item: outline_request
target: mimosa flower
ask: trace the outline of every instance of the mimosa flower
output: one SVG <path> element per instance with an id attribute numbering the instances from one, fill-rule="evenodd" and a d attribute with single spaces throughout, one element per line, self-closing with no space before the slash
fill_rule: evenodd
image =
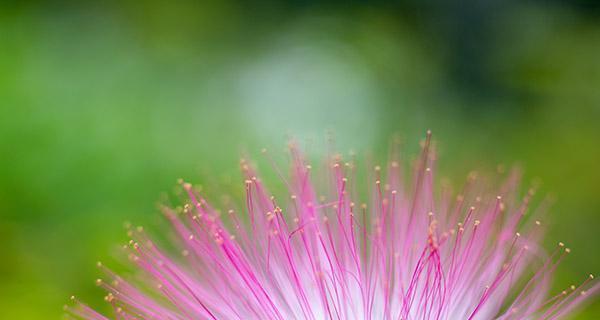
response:
<path id="1" fill-rule="evenodd" d="M 248 162 L 241 160 L 245 191 L 245 203 L 238 210 L 232 206 L 221 211 L 210 205 L 201 192 L 186 183 L 181 183 L 187 199 L 184 207 L 162 208 L 176 236 L 174 244 L 180 251 L 179 255 L 160 248 L 140 227 L 129 230 L 131 240 L 125 249 L 140 275 L 135 280 L 125 279 L 99 264 L 108 278 L 96 282 L 108 292 L 105 299 L 114 309 L 114 319 L 275 319 L 279 320 L 302 319 L 318 320 L 325 319 L 451 319 L 558 319 L 570 314 L 588 297 L 600 289 L 591 276 L 561 292 L 549 293 L 556 268 L 570 250 L 561 243 L 547 253 L 540 245 L 544 228 L 540 221 L 546 202 L 533 208 L 529 206 L 535 190 L 531 189 L 523 196 L 519 195 L 519 175 L 513 171 L 498 187 L 471 173 L 462 191 L 454 195 L 447 187 L 438 187 L 434 178 L 435 158 L 429 132 L 411 172 L 406 175 L 394 153 L 388 165 L 361 172 L 354 160 L 346 161 L 338 155 L 326 157 L 322 170 L 313 169 L 294 145 L 290 145 L 291 169 L 286 177 L 273 165 L 286 187 L 287 194 L 280 199 L 273 196 Z M 87 319 L 109 319 L 74 298 L 75 304 L 66 308 L 71 316 Z"/>

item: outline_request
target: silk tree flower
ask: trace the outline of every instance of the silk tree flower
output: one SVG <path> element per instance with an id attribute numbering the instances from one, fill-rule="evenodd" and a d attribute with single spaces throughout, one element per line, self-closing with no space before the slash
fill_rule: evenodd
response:
<path id="1" fill-rule="evenodd" d="M 312 169 L 295 146 L 290 146 L 291 170 L 286 177 L 272 164 L 286 186 L 287 195 L 280 200 L 272 196 L 249 162 L 240 161 L 245 180 L 245 202 L 241 209 L 231 207 L 221 211 L 210 205 L 201 192 L 182 182 L 185 199 L 184 207 L 162 208 L 176 235 L 175 245 L 182 251 L 177 256 L 161 248 L 140 228 L 130 229 L 131 242 L 124 247 L 140 275 L 135 280 L 125 279 L 99 264 L 108 277 L 96 282 L 108 292 L 105 299 L 112 307 L 115 319 L 308 319 L 312 320 L 329 319 L 558 319 L 571 314 L 586 298 L 596 293 L 599 287 L 592 275 L 563 291 L 549 294 L 556 268 L 570 250 L 561 243 L 547 253 L 539 244 L 544 230 L 539 219 L 546 205 L 543 200 L 536 208 L 529 208 L 535 190 L 529 190 L 524 196 L 519 194 L 519 174 L 512 172 L 497 186 L 471 174 L 461 192 L 454 194 L 446 187 L 437 188 L 434 173 L 435 156 L 429 132 L 419 157 L 406 177 L 394 151 L 391 162 L 384 168 L 377 166 L 362 174 L 354 161 L 345 162 L 338 154 L 324 160 L 323 170 Z M 72 297 L 75 302 L 65 308 L 71 317 L 90 319 L 109 319 Z"/>

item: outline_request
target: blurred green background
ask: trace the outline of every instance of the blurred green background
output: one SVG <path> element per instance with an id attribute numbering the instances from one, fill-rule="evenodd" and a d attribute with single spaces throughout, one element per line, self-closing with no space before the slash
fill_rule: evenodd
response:
<path id="1" fill-rule="evenodd" d="M 414 149 L 427 127 L 433 130 L 439 143 L 442 173 L 460 183 L 470 168 L 492 169 L 499 163 L 522 165 L 528 181 L 538 176 L 543 183 L 541 192 L 554 194 L 557 200 L 549 215 L 548 247 L 564 240 L 574 251 L 558 270 L 557 289 L 582 280 L 589 273 L 600 273 L 600 8 L 595 1 L 435 1 L 339 1 L 241 2 L 218 0 L 161 3 L 136 1 L 76 2 L 3 2 L 0 6 L 0 262 L 0 319 L 59 319 L 63 305 L 73 293 L 98 306 L 103 292 L 94 286 L 96 260 L 111 261 L 117 245 L 126 239 L 121 225 L 125 219 L 140 224 L 158 224 L 161 218 L 155 207 L 163 192 L 171 192 L 179 176 L 198 183 L 238 181 L 238 157 L 246 150 L 255 155 L 261 147 L 283 148 L 289 133 L 302 140 L 323 139 L 326 130 L 333 130 L 342 151 L 374 152 L 383 160 L 390 135 L 397 132 Z M 597 301 L 576 319 L 600 319 L 600 305 Z"/>

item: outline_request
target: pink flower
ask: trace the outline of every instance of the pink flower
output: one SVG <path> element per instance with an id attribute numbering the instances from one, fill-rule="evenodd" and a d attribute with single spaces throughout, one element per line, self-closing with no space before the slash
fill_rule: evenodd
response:
<path id="1" fill-rule="evenodd" d="M 125 280 L 99 264 L 110 279 L 97 281 L 108 293 L 105 299 L 113 307 L 115 319 L 312 319 L 558 319 L 570 313 L 588 297 L 599 290 L 591 275 L 580 284 L 549 295 L 551 281 L 558 264 L 571 251 L 561 243 L 548 254 L 539 245 L 543 232 L 539 217 L 545 206 L 544 202 L 536 209 L 529 208 L 534 189 L 521 198 L 518 193 L 519 175 L 514 172 L 497 188 L 471 174 L 461 193 L 454 197 L 447 188 L 435 188 L 434 156 L 429 133 L 421 154 L 407 180 L 398 161 L 393 159 L 384 169 L 377 166 L 363 177 L 353 161 L 345 162 L 338 154 L 327 158 L 322 171 L 312 169 L 294 146 L 290 146 L 291 166 L 289 177 L 280 176 L 289 193 L 283 199 L 273 198 L 248 162 L 242 160 L 241 165 L 245 180 L 245 202 L 241 209 L 229 208 L 222 212 L 212 207 L 202 195 L 186 183 L 182 183 L 187 199 L 184 208 L 164 208 L 164 213 L 172 225 L 182 255 L 174 256 L 157 247 L 141 228 L 130 230 L 131 242 L 126 246 L 131 262 L 139 269 L 140 277 L 137 281 Z M 74 298 L 77 302 L 66 309 L 70 315 L 87 319 L 108 319 Z"/>

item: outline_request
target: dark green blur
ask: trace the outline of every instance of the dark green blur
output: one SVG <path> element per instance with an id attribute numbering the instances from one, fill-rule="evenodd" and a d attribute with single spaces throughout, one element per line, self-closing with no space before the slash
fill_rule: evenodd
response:
<path id="1" fill-rule="evenodd" d="M 336 2 L 294 1 L 287 3 L 264 1 L 257 3 L 216 0 L 169 3 L 132 1 L 27 3 L 0 4 L 0 319 L 57 319 L 71 294 L 102 308 L 102 291 L 94 286 L 97 259 L 116 266 L 117 246 L 127 240 L 122 226 L 124 220 L 153 227 L 161 224 L 156 204 L 164 194 L 170 194 L 179 177 L 204 185 L 213 195 L 223 191 L 239 195 L 238 159 L 243 153 L 259 159 L 262 146 L 277 151 L 284 148 L 289 135 L 301 141 L 323 141 L 328 130 L 334 132 L 341 152 L 375 153 L 383 161 L 391 134 L 398 133 L 412 153 L 427 129 L 432 129 L 439 147 L 441 173 L 459 184 L 473 167 L 491 171 L 499 164 L 519 164 L 525 171 L 527 183 L 538 177 L 542 182 L 540 193 L 553 195 L 557 200 L 545 222 L 550 225 L 547 247 L 563 240 L 574 250 L 559 270 L 556 291 L 600 270 L 600 8 L 592 1 L 455 1 L 374 1 Z M 600 319 L 600 305 L 597 301 L 576 319 Z"/>

